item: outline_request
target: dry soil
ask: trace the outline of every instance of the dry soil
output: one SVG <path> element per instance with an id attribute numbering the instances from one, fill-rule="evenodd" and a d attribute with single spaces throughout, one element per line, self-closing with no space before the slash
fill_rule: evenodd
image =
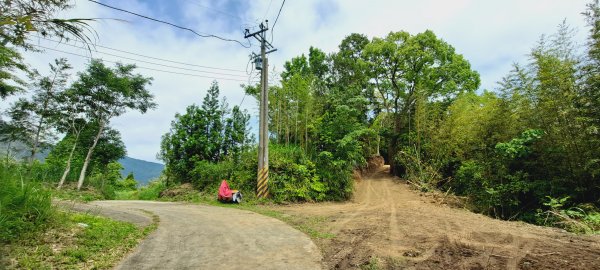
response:
<path id="1" fill-rule="evenodd" d="M 384 167 L 372 175 L 357 182 L 355 196 L 351 202 L 339 203 L 302 204 L 272 207 L 290 216 L 290 220 L 298 220 L 301 226 L 302 220 L 322 220 L 317 224 L 310 224 L 320 231 L 336 236 L 314 239 L 322 251 L 324 267 L 332 269 L 356 269 L 374 267 L 392 269 L 600 269 L 600 236 L 580 236 L 557 229 L 536 226 L 519 222 L 509 222 L 494 219 L 462 209 L 450 207 L 436 202 L 430 197 L 411 189 L 405 182 L 388 176 L 389 167 Z"/>

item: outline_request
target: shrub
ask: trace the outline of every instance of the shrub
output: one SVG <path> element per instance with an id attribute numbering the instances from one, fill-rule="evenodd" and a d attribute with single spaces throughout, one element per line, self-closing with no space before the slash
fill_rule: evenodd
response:
<path id="1" fill-rule="evenodd" d="M 138 198 L 141 200 L 154 200 L 158 199 L 161 192 L 166 189 L 165 181 L 163 180 L 161 175 L 159 179 L 151 181 L 148 185 L 141 188 L 138 193 Z"/>
<path id="2" fill-rule="evenodd" d="M 224 161 L 217 163 L 215 163 L 203 160 L 197 162 L 191 174 L 192 176 L 192 184 L 201 190 L 209 190 L 218 188 L 218 187 L 222 179 L 230 179 L 232 174 L 232 162 L 228 161 Z"/>
<path id="3" fill-rule="evenodd" d="M 7 162 L 0 165 L 0 242 L 7 242 L 17 238 L 22 234 L 32 232 L 42 227 L 50 221 L 54 214 L 54 209 L 51 203 L 51 194 L 37 183 L 28 177 L 27 171 L 28 169 L 25 165 L 17 164 L 12 164 Z"/>
<path id="4" fill-rule="evenodd" d="M 126 178 L 118 181 L 117 182 L 115 187 L 119 190 L 130 191 L 138 190 L 137 189 L 138 182 L 134 179 L 133 173 L 130 173 Z"/>
<path id="5" fill-rule="evenodd" d="M 342 200 L 347 199 L 351 196 L 353 189 L 353 180 L 351 176 L 352 165 L 346 161 L 334 158 L 333 154 L 327 151 L 319 152 L 317 159 L 317 173 L 319 176 L 323 186 L 317 185 L 313 188 L 324 191 L 327 200 Z"/>

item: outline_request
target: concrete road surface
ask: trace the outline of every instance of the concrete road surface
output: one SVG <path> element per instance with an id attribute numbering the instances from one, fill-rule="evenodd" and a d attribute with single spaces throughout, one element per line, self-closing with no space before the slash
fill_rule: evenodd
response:
<path id="1" fill-rule="evenodd" d="M 79 210 L 87 210 L 120 220 L 129 221 L 142 226 L 150 223 L 151 219 L 142 210 L 151 212 L 161 217 L 158 229 L 147 237 L 137 248 L 118 265 L 115 269 L 320 269 L 322 257 L 317 247 L 306 235 L 278 220 L 247 211 L 220 207 L 164 202 L 138 201 L 98 201 L 83 205 L 74 205 Z"/>

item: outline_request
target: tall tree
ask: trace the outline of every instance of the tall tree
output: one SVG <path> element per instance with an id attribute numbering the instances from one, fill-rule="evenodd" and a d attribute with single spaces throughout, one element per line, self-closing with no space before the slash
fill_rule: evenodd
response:
<path id="1" fill-rule="evenodd" d="M 367 37 L 361 34 L 353 33 L 343 39 L 338 47 L 339 51 L 330 56 L 331 68 L 331 75 L 328 79 L 329 86 L 331 94 L 329 103 L 336 104 L 344 104 L 359 110 L 362 116 L 360 121 L 365 122 L 367 118 L 368 104 L 364 100 L 372 96 L 368 91 L 370 78 L 368 73 L 367 64 L 363 52 L 369 41 Z"/>
<path id="2" fill-rule="evenodd" d="M 225 156 L 231 155 L 234 160 L 238 160 L 242 152 L 248 147 L 249 141 L 249 130 L 247 129 L 249 122 L 250 116 L 246 112 L 241 110 L 238 106 L 234 106 L 232 110 L 229 118 L 225 120 L 223 152 Z"/>
<path id="3" fill-rule="evenodd" d="M 59 102 L 58 98 L 62 93 L 65 90 L 69 76 L 68 72 L 71 68 L 65 58 L 55 59 L 54 64 L 50 64 L 50 76 L 41 76 L 35 69 L 32 73 L 32 79 L 34 82 L 32 85 L 32 95 L 30 103 L 30 108 L 32 116 L 36 119 L 35 124 L 33 141 L 31 147 L 30 163 L 32 163 L 39 148 L 49 143 L 49 139 L 53 137 L 51 130 L 52 128 L 51 122 L 57 119 L 53 116 L 59 115 Z"/>
<path id="4" fill-rule="evenodd" d="M 76 132 L 70 131 L 53 147 L 45 161 L 47 165 L 50 175 L 56 179 L 61 178 L 56 188 L 62 188 L 65 182 L 70 181 L 77 181 L 89 148 L 94 142 L 99 126 L 97 122 L 91 122 L 87 123 L 81 118 L 77 120 L 78 129 Z M 119 132 L 107 126 L 98 140 L 94 153 L 89 163 L 88 172 L 104 172 L 109 164 L 117 161 L 126 155 L 126 149 Z"/>
<path id="5" fill-rule="evenodd" d="M 219 87 L 217 82 L 213 80 L 213 82 L 208 90 L 201 106 L 202 111 L 201 111 L 205 118 L 204 132 L 203 133 L 206 138 L 206 142 L 203 160 L 216 161 L 220 160 L 221 158 L 223 143 L 223 138 L 222 134 L 224 125 L 223 120 L 226 110 L 225 102 L 221 103 L 219 101 Z"/>
<path id="6" fill-rule="evenodd" d="M 60 189 L 63 185 L 72 168 L 72 161 L 76 150 L 80 142 L 80 136 L 87 123 L 87 118 L 85 114 L 85 107 L 82 98 L 71 92 L 67 92 L 62 94 L 58 97 L 60 106 L 58 110 L 59 114 L 56 118 L 57 130 L 60 132 L 67 134 L 65 138 L 70 136 L 71 142 L 71 148 L 65 162 L 65 166 L 64 171 L 59 181 L 57 189 Z"/>
<path id="7" fill-rule="evenodd" d="M 372 70 L 372 76 L 377 83 L 376 87 L 384 103 L 388 104 L 389 112 L 393 117 L 393 128 L 389 133 L 388 153 L 390 162 L 392 162 L 398 150 L 401 134 L 408 127 L 411 120 L 409 114 L 415 110 L 417 96 L 429 100 L 454 98 L 459 92 L 473 91 L 479 87 L 479 74 L 472 70 L 469 63 L 461 55 L 456 53 L 453 47 L 442 40 L 437 38 L 433 32 L 426 31 L 413 36 L 406 32 L 392 32 L 385 38 L 374 38 L 372 42 L 365 47 L 364 54 Z M 397 173 L 395 166 L 391 166 L 392 173 Z"/>
<path id="8" fill-rule="evenodd" d="M 171 129 L 162 138 L 159 158 L 166 163 L 166 169 L 183 182 L 192 182 L 194 169 L 199 162 L 217 163 L 230 157 L 236 160 L 249 141 L 247 127 L 250 116 L 236 105 L 231 113 L 223 103 L 219 103 L 219 88 L 217 83 L 213 81 L 200 107 L 194 104 L 187 107 L 185 113 L 175 115 L 175 119 L 171 123 Z"/>
<path id="9" fill-rule="evenodd" d="M 99 128 L 92 144 L 89 148 L 82 168 L 78 182 L 78 189 L 82 187 L 88 166 L 97 143 L 103 133 L 104 129 L 109 125 L 111 119 L 124 113 L 128 110 L 136 110 L 144 113 L 148 110 L 156 107 L 156 103 L 153 102 L 153 96 L 146 88 L 150 83 L 152 78 L 133 73 L 136 65 L 127 65 L 117 64 L 114 69 L 107 67 L 99 60 L 92 60 L 85 72 L 78 73 L 78 79 L 69 90 L 70 94 L 79 96 L 83 101 L 86 113 L 90 119 L 98 124 Z"/>
<path id="10" fill-rule="evenodd" d="M 585 166 L 589 168 L 593 171 L 595 176 L 600 176 L 600 151 L 594 150 L 600 148 L 600 55 L 600 5 L 598 0 L 591 2 L 588 6 L 587 10 L 584 14 L 586 17 L 588 25 L 590 28 L 589 33 L 587 53 L 583 67 L 583 78 L 581 106 L 583 119 L 586 123 L 586 128 L 585 133 L 590 134 L 589 146 L 585 148 L 591 151 L 590 159 L 586 161 Z"/>

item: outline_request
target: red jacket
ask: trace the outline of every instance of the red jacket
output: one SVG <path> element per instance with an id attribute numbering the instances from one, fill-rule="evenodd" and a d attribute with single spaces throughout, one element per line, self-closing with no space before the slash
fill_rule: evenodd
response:
<path id="1" fill-rule="evenodd" d="M 223 180 L 220 186 L 218 194 L 218 200 L 224 200 L 228 201 L 232 199 L 233 192 L 232 191 L 228 185 L 226 180 Z"/>

